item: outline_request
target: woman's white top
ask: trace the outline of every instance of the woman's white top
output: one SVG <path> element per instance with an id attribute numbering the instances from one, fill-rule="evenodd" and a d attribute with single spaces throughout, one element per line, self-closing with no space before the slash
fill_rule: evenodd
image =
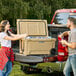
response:
<path id="1" fill-rule="evenodd" d="M 7 36 L 8 36 L 5 32 L 1 32 L 0 35 L 0 40 L 1 46 L 7 47 L 11 47 L 11 40 L 5 40 L 4 37 Z"/>

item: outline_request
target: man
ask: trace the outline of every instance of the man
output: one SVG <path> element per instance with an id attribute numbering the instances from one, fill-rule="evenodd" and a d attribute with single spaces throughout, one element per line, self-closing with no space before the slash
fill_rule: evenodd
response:
<path id="1" fill-rule="evenodd" d="M 68 39 L 68 43 L 66 40 L 62 40 L 61 42 L 63 45 L 67 45 L 68 47 L 68 51 L 69 55 L 64 68 L 63 72 L 65 76 L 70 76 L 70 72 L 73 71 L 74 76 L 76 76 L 76 19 L 72 17 L 69 17 L 67 23 L 67 27 L 70 28 L 70 31 L 63 32 L 61 35 L 58 36 L 61 37 L 68 35 L 69 36 Z"/>

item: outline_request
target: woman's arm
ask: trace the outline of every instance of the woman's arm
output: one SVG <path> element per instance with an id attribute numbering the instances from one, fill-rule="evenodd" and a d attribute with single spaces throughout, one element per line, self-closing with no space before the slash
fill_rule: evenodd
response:
<path id="1" fill-rule="evenodd" d="M 16 41 L 14 40 L 19 40 L 19 39 L 27 37 L 27 34 L 22 34 L 20 35 L 9 36 L 5 36 L 4 39 L 9 40 Z"/>
<path id="2" fill-rule="evenodd" d="M 11 32 L 9 32 L 12 37 L 16 37 L 20 35 L 18 34 L 14 34 Z"/>

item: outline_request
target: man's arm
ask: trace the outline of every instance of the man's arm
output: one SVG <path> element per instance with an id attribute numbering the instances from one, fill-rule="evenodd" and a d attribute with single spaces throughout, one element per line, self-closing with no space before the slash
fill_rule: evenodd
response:
<path id="1" fill-rule="evenodd" d="M 71 32 L 71 37 L 70 35 L 71 40 L 72 41 L 68 42 L 64 40 L 61 41 L 62 44 L 66 45 L 71 48 L 74 49 L 76 48 L 76 30 L 75 32 Z"/>
<path id="2" fill-rule="evenodd" d="M 66 31 L 64 32 L 58 36 L 62 38 L 64 36 L 70 35 L 69 34 L 70 31 Z"/>
<path id="3" fill-rule="evenodd" d="M 70 43 L 65 40 L 62 40 L 61 43 L 73 49 L 75 49 L 76 47 L 76 42 L 72 42 Z"/>

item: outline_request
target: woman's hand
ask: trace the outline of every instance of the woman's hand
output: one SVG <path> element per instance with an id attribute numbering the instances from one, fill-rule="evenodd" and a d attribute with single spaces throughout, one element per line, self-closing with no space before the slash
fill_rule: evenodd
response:
<path id="1" fill-rule="evenodd" d="M 22 34 L 23 38 L 27 37 L 29 35 L 25 34 Z"/>

